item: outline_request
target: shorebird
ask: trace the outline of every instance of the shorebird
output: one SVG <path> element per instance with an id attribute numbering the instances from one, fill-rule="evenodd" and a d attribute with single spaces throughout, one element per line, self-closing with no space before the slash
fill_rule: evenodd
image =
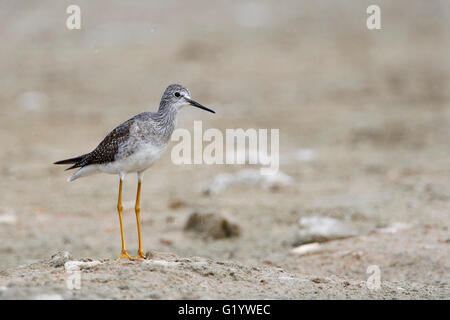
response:
<path id="1" fill-rule="evenodd" d="M 140 221 L 140 200 L 141 186 L 145 170 L 161 157 L 167 147 L 177 122 L 176 115 L 183 106 L 189 105 L 214 113 L 214 111 L 191 99 L 190 90 L 178 84 L 172 84 L 167 87 L 162 96 L 159 107 L 158 112 L 143 112 L 122 123 L 109 133 L 92 152 L 76 157 L 55 162 L 57 165 L 73 164 L 68 170 L 79 168 L 76 172 L 69 177 L 67 181 L 73 181 L 79 178 L 101 172 L 112 174 L 118 174 L 120 179 L 117 208 L 119 217 L 122 245 L 122 249 L 119 259 L 126 258 L 133 260 L 145 257 L 142 247 Z M 137 224 L 139 247 L 136 258 L 132 258 L 127 252 L 124 239 L 123 222 L 122 187 L 125 174 L 137 172 L 138 182 L 135 209 Z"/>

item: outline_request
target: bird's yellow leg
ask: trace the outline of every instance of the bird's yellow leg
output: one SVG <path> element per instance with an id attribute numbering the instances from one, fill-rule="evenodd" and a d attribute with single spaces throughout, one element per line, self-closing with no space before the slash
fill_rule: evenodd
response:
<path id="1" fill-rule="evenodd" d="M 118 202 L 117 207 L 119 216 L 121 235 L 122 245 L 122 249 L 121 254 L 118 259 L 119 260 L 123 258 L 127 258 L 130 260 L 134 260 L 129 255 L 126 250 L 124 237 L 123 224 L 123 215 L 122 196 L 122 189 L 123 181 L 124 180 L 120 179 L 119 189 Z"/>
<path id="2" fill-rule="evenodd" d="M 136 258 L 135 259 L 143 258 L 145 259 L 146 257 L 142 249 L 141 233 L 140 222 L 140 202 L 141 184 L 141 180 L 139 180 L 138 183 L 136 201 L 135 210 L 137 223 L 138 237 L 139 243 L 139 247 Z"/>

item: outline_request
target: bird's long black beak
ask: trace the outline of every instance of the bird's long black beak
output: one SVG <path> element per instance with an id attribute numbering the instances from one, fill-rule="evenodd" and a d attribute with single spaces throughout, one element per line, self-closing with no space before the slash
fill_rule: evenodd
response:
<path id="1" fill-rule="evenodd" d="M 187 98 L 185 98 L 188 103 L 189 101 L 190 105 L 191 105 L 210 112 L 212 113 L 214 113 L 216 112 L 212 110 L 191 99 Z"/>

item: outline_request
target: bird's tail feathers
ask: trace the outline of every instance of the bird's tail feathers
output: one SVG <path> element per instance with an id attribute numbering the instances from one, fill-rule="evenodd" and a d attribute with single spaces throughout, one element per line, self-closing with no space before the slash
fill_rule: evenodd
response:
<path id="1" fill-rule="evenodd" d="M 98 167 L 98 165 L 90 165 L 83 167 L 78 170 L 67 179 L 68 182 L 70 182 L 82 177 L 94 174 L 98 172 L 99 172 Z"/>
<path id="2" fill-rule="evenodd" d="M 80 156 L 68 159 L 62 160 L 55 162 L 54 163 L 54 164 L 59 165 L 71 164 L 76 163 L 82 160 L 84 156 L 83 154 L 82 156 Z"/>
<path id="3" fill-rule="evenodd" d="M 73 164 L 72 166 L 66 169 L 66 171 L 69 170 L 84 166 L 83 160 L 85 159 L 87 155 L 86 154 L 84 155 L 72 158 L 59 161 L 55 162 L 54 164 L 58 165 Z"/>

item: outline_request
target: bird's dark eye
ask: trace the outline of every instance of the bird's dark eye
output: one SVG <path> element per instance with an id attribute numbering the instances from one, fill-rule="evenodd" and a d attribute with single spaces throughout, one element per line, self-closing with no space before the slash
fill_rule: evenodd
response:
<path id="1" fill-rule="evenodd" d="M 179 92 L 175 92 L 175 94 L 173 94 L 177 97 L 180 97 L 180 93 Z"/>

